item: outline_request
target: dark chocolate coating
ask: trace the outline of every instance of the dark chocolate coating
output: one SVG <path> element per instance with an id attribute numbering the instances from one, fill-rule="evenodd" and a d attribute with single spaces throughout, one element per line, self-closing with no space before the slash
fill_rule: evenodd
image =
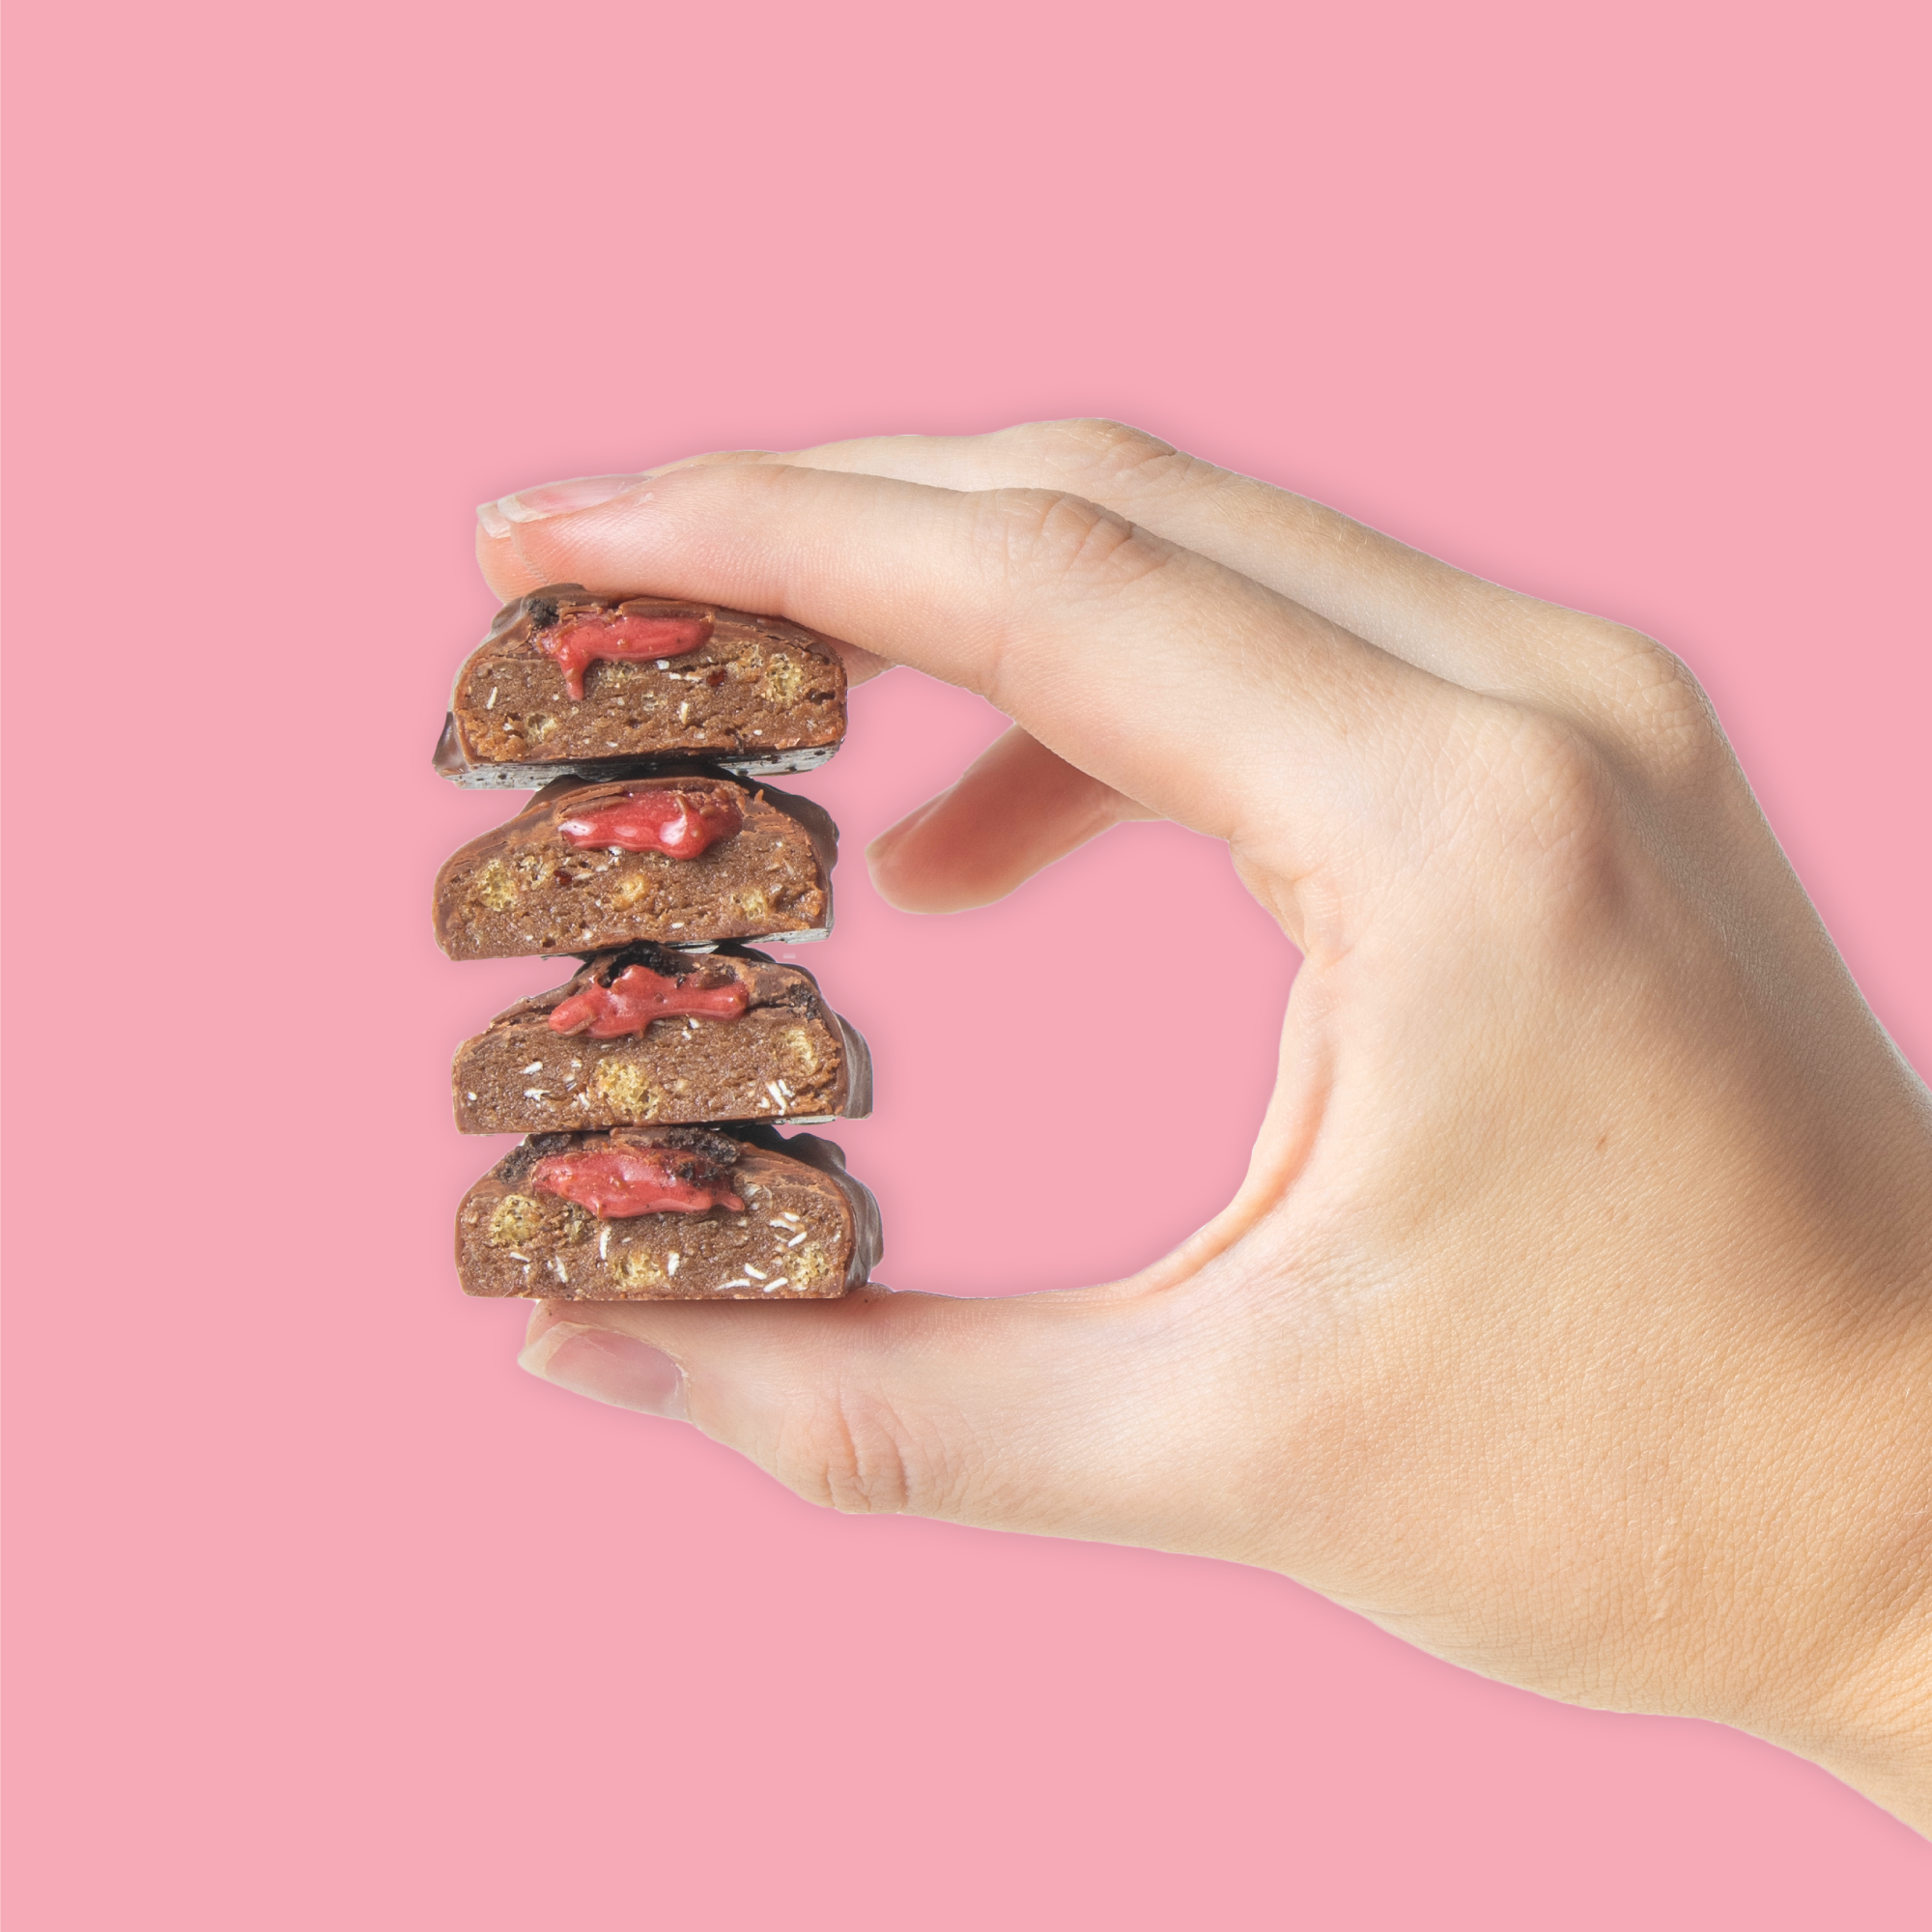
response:
<path id="1" fill-rule="evenodd" d="M 597 780 L 635 777 L 696 757 L 744 778 L 798 772 L 822 763 L 837 750 L 845 733 L 847 682 L 843 660 L 830 639 L 788 621 L 702 603 L 649 597 L 601 597 L 570 583 L 545 586 L 504 607 L 454 680 L 451 708 L 433 761 L 438 772 L 466 786 L 536 787 L 567 769 Z M 602 614 L 709 618 L 712 635 L 696 650 L 668 659 L 592 663 L 584 672 L 582 698 L 572 698 L 562 670 L 539 646 L 538 638 L 562 622 Z"/>
<path id="2" fill-rule="evenodd" d="M 717 1128 L 650 1126 L 595 1134 L 535 1135 L 501 1160 L 467 1193 L 456 1219 L 456 1262 L 464 1292 L 476 1295 L 594 1300 L 837 1298 L 864 1285 L 884 1255 L 878 1207 L 869 1190 L 846 1173 L 841 1149 L 811 1134 L 783 1137 L 763 1126 Z M 732 1189 L 746 1204 L 742 1214 L 722 1206 L 697 1213 L 662 1212 L 602 1221 L 574 1204 L 529 1186 L 530 1173 L 546 1156 L 587 1151 L 615 1143 L 674 1148 L 727 1170 Z"/>
<path id="3" fill-rule="evenodd" d="M 682 952 L 646 943 L 591 958 L 566 984 L 514 1005 L 458 1050 L 451 1073 L 458 1129 L 471 1133 L 578 1131 L 649 1122 L 660 1124 L 767 1119 L 786 1123 L 866 1116 L 872 1100 L 869 1055 L 861 1036 L 827 1006 L 811 974 L 736 946 L 705 953 Z M 632 964 L 695 988 L 743 985 L 750 1001 L 737 1018 L 660 1018 L 639 1033 L 606 1039 L 554 1031 L 547 1022 L 554 1009 L 594 981 L 606 985 Z"/>
<path id="4" fill-rule="evenodd" d="M 832 924 L 831 873 L 837 858 L 837 828 L 821 806 L 765 786 L 751 788 L 713 774 L 688 772 L 595 784 L 572 775 L 552 781 L 512 819 L 462 848 L 443 865 L 436 881 L 433 915 L 438 943 L 457 959 L 604 951 L 646 940 L 678 947 L 718 940 L 779 939 L 797 942 L 825 937 Z M 575 850 L 557 828 L 563 819 L 643 789 L 703 789 L 730 794 L 742 814 L 743 828 L 691 860 L 657 854 Z"/>

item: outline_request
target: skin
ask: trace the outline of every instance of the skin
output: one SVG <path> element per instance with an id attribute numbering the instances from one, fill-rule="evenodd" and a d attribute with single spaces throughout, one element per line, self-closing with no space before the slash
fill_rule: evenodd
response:
<path id="1" fill-rule="evenodd" d="M 1867 1009 L 1767 827 L 1704 696 L 1682 664 L 1646 637 L 1474 580 L 1325 509 L 1109 423 L 1067 422 L 970 439 L 878 439 L 786 454 L 730 451 L 632 477 L 546 486 L 482 510 L 478 557 L 502 597 L 563 579 L 773 611 L 851 641 L 854 676 L 899 662 L 984 694 L 1015 726 L 952 788 L 879 838 L 867 856 L 883 895 L 926 912 L 984 903 L 1124 816 L 1165 816 L 1226 841 L 1240 877 L 1303 953 L 1279 1049 L 1279 1080 L 1245 1179 L 1228 1209 L 1177 1251 L 1124 1282 L 983 1301 L 879 1292 L 823 1305 L 540 1306 L 524 1361 L 566 1388 L 695 1423 L 814 1502 L 1209 1554 L 1281 1570 L 1445 1659 L 1549 1695 L 1603 1708 L 1694 1715 L 1738 1725 L 1818 1762 L 1927 1833 L 1932 1818 L 1932 1099 Z"/>

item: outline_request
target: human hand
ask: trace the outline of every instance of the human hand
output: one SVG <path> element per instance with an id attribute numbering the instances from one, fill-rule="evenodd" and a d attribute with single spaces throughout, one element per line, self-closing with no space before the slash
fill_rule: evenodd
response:
<path id="1" fill-rule="evenodd" d="M 880 439 L 781 456 L 734 451 L 639 478 L 540 489 L 485 509 L 478 557 L 501 596 L 566 580 L 778 611 L 856 644 L 855 673 L 898 661 L 982 693 L 1016 724 L 955 786 L 880 837 L 868 855 L 881 893 L 919 911 L 983 903 L 1122 816 L 1162 815 L 1226 840 L 1241 878 L 1306 955 L 1287 1009 L 1276 1089 L 1245 1179 L 1227 1210 L 1174 1253 L 1122 1283 L 980 1301 L 878 1292 L 825 1305 L 542 1305 L 524 1360 L 565 1387 L 692 1421 L 815 1501 L 1209 1554 L 1279 1569 L 1456 1662 L 1573 1702 L 1718 1718 L 1809 1756 L 1932 1832 L 1932 1101 L 1865 1008 L 1762 818 L 1702 695 L 1675 658 L 1633 632 L 1475 581 L 1319 507 L 1111 425 L 1074 422 L 973 439 Z"/>

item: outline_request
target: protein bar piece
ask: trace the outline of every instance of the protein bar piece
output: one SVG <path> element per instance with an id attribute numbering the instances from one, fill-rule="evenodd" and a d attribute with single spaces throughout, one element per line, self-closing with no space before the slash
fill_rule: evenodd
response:
<path id="1" fill-rule="evenodd" d="M 565 767 L 594 779 L 632 776 L 662 760 L 700 757 L 742 776 L 795 773 L 829 759 L 845 735 L 847 680 L 843 661 L 830 639 L 785 620 L 702 604 L 650 597 L 602 598 L 568 582 L 544 587 L 504 608 L 456 677 L 448 719 L 435 755 L 435 769 L 465 786 L 535 787 Z"/>
<path id="2" fill-rule="evenodd" d="M 802 798 L 701 773 L 601 783 L 564 777 L 544 787 L 516 817 L 458 850 L 437 875 L 434 926 L 442 951 L 457 959 L 603 951 L 644 940 L 678 946 L 731 939 L 819 940 L 830 930 L 837 829 L 823 809 Z"/>
<path id="3" fill-rule="evenodd" d="M 629 1125 L 767 1119 L 788 1122 L 862 1117 L 870 1111 L 870 1060 L 862 1037 L 827 1006 L 810 973 L 743 949 L 686 954 L 646 943 L 590 959 L 566 984 L 513 1006 L 459 1049 L 452 1071 L 456 1125 L 468 1133 L 568 1131 Z"/>
<path id="4" fill-rule="evenodd" d="M 593 1133 L 534 1135 L 497 1165 L 465 1196 L 457 1218 L 456 1256 L 462 1286 L 469 1294 L 586 1300 L 834 1298 L 863 1285 L 883 1255 L 878 1206 L 869 1191 L 846 1173 L 841 1150 L 815 1135 L 785 1137 L 760 1126 L 732 1129 L 650 1126 Z"/>

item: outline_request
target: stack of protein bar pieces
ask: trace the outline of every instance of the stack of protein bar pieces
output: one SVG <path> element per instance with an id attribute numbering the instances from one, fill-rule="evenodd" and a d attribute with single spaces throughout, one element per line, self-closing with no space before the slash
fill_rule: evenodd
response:
<path id="1" fill-rule="evenodd" d="M 745 940 L 805 941 L 828 935 L 838 830 L 820 806 L 754 781 L 822 764 L 840 745 L 846 723 L 845 666 L 829 639 L 782 620 L 655 597 L 607 598 L 562 583 L 509 605 L 459 672 L 435 768 L 462 786 L 538 788 L 515 818 L 457 851 L 437 876 L 434 914 L 438 942 L 453 959 L 576 953 L 582 963 L 563 986 L 512 1007 L 458 1051 L 452 1073 L 460 1130 L 528 1136 L 465 1196 L 457 1220 L 457 1266 L 467 1293 L 593 1300 L 836 1297 L 865 1283 L 882 1254 L 878 1207 L 830 1141 L 773 1127 L 869 1112 L 871 1068 L 864 1039 L 826 1005 L 810 973 L 746 947 Z"/>

